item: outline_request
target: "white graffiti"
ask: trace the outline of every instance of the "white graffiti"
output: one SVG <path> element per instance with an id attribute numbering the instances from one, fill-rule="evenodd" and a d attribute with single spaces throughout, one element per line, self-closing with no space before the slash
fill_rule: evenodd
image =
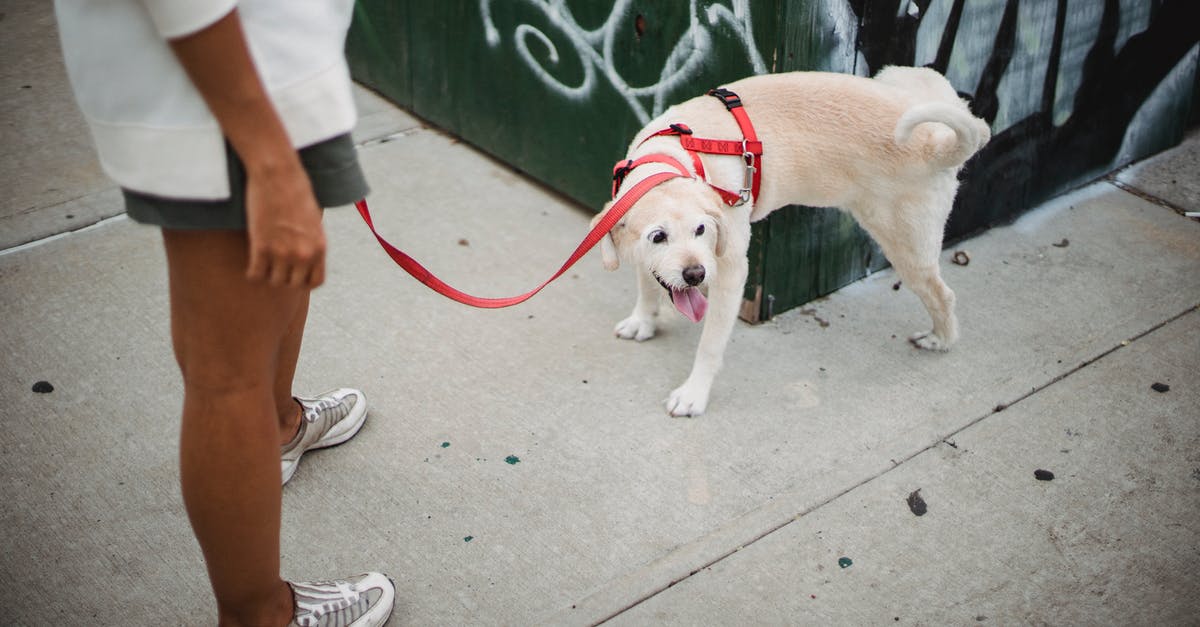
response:
<path id="1" fill-rule="evenodd" d="M 743 48 L 755 74 L 767 73 L 768 69 L 754 42 L 749 0 L 729 0 L 728 5 L 717 2 L 704 3 L 700 0 L 689 0 L 689 27 L 683 32 L 670 53 L 655 83 L 641 86 L 630 86 L 615 67 L 614 52 L 618 27 L 628 19 L 633 0 L 616 0 L 604 23 L 594 30 L 587 30 L 576 22 L 565 0 L 520 0 L 523 4 L 536 10 L 570 43 L 583 68 L 583 77 L 577 85 L 565 84 L 539 61 L 529 46 L 536 41 L 543 49 L 547 64 L 554 67 L 560 63 L 560 53 L 552 38 L 541 30 L 527 23 L 518 24 L 513 31 L 514 44 L 520 58 L 542 83 L 565 98 L 584 101 L 595 92 L 598 81 L 605 80 L 621 95 L 642 124 L 660 114 L 668 104 L 666 100 L 672 90 L 685 84 L 713 52 L 713 30 L 726 25 Z M 502 44 L 502 37 L 491 16 L 492 0 L 480 0 L 480 10 L 484 23 L 487 43 L 493 48 Z"/>

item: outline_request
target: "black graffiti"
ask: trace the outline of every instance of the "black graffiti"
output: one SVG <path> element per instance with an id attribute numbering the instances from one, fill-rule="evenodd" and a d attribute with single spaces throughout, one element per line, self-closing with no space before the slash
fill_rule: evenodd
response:
<path id="1" fill-rule="evenodd" d="M 1118 0 L 1095 0 L 1104 4 L 1099 28 L 1085 58 L 1071 113 L 1061 124 L 1054 124 L 1054 106 L 1064 40 L 1068 26 L 1068 0 L 1056 0 L 1055 29 L 1047 57 L 1041 104 L 1036 112 L 996 133 L 991 142 L 968 164 L 945 236 L 954 240 L 1010 219 L 1027 207 L 1101 175 L 1113 166 L 1135 115 L 1156 89 L 1200 39 L 1200 4 L 1194 0 L 1149 0 L 1149 23 L 1145 29 L 1129 38 L 1118 52 L 1116 45 L 1121 25 L 1121 7 Z M 871 73 L 887 65 L 915 65 L 917 32 L 932 0 L 913 0 L 918 9 L 915 16 L 900 11 L 902 0 L 848 0 L 860 23 L 857 47 Z M 991 50 L 976 84 L 965 92 L 976 114 L 993 123 L 1000 108 L 999 86 L 1015 54 L 1020 0 L 1007 0 Z M 966 0 L 953 0 L 931 67 L 945 73 L 958 34 Z M 1179 140 L 1188 120 L 1160 120 L 1162 134 L 1172 143 Z"/>

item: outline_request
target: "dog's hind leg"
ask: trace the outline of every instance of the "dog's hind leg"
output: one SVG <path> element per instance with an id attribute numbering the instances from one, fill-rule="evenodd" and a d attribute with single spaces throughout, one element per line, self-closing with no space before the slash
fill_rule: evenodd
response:
<path id="1" fill-rule="evenodd" d="M 909 339 L 917 347 L 928 350 L 946 351 L 958 340 L 958 323 L 955 311 L 955 293 L 941 278 L 939 262 L 945 219 L 949 212 L 949 201 L 931 205 L 914 204 L 906 206 L 901 205 L 891 212 L 868 212 L 865 219 L 859 214 L 859 222 L 880 246 L 902 282 L 920 298 L 933 322 L 932 330 L 913 334 Z"/>
<path id="2" fill-rule="evenodd" d="M 949 349 L 958 339 L 958 321 L 954 310 L 956 297 L 953 291 L 941 278 L 939 266 L 935 260 L 931 265 L 910 266 L 905 264 L 893 264 L 904 285 L 908 286 L 921 300 L 933 321 L 933 327 L 931 331 L 914 334 L 909 339 L 914 345 L 922 349 L 944 351 Z"/>
<path id="3" fill-rule="evenodd" d="M 622 339 L 632 339 L 640 342 L 651 338 L 655 335 L 656 329 L 655 317 L 658 311 L 662 287 L 644 272 L 637 273 L 638 295 L 633 311 L 628 317 L 617 323 L 614 330 L 615 334 Z"/>

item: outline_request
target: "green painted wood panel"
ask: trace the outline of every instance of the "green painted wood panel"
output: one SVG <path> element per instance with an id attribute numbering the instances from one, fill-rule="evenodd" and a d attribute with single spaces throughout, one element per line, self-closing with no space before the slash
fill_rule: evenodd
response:
<path id="1" fill-rule="evenodd" d="M 836 209 L 790 206 L 776 211 L 766 219 L 753 225 L 750 255 L 750 273 L 741 314 L 744 320 L 758 322 L 827 294 L 887 265 L 879 248 L 850 216 Z M 856 40 L 851 36 L 860 21 L 847 10 L 842 12 L 831 11 L 831 3 L 791 0 L 781 5 L 781 24 L 774 71 L 824 71 L 855 73 Z"/>
<path id="2" fill-rule="evenodd" d="M 541 0 L 451 0 L 424 4 L 411 0 L 360 0 L 347 47 L 355 78 L 427 120 L 597 211 L 607 199 L 612 164 L 622 157 L 630 139 L 645 122 L 672 103 L 693 96 L 723 82 L 768 69 L 762 63 L 756 68 L 737 29 L 719 12 L 715 25 L 695 13 L 703 3 L 657 1 L 548 3 Z M 754 40 L 754 54 L 774 47 L 774 20 L 764 18 L 750 35 Z M 745 4 L 754 15 L 773 16 L 779 0 L 754 0 Z"/>
<path id="3" fill-rule="evenodd" d="M 411 3 L 391 0 L 356 0 L 353 22 L 346 43 L 346 55 L 353 75 L 356 80 L 373 88 L 400 106 L 412 110 L 412 82 L 410 70 L 410 40 L 407 33 Z"/>

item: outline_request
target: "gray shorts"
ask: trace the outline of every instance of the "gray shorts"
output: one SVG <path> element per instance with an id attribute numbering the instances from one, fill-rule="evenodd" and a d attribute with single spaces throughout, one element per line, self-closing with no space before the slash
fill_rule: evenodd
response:
<path id="1" fill-rule="evenodd" d="M 225 229 L 244 230 L 246 226 L 245 195 L 246 175 L 243 164 L 227 143 L 228 164 L 231 198 L 216 201 L 171 199 L 123 189 L 126 211 L 130 218 L 141 223 L 176 229 Z M 307 172 L 319 206 L 328 207 L 348 205 L 366 197 L 369 189 L 358 161 L 354 144 L 348 133 L 298 150 L 300 158 Z"/>

